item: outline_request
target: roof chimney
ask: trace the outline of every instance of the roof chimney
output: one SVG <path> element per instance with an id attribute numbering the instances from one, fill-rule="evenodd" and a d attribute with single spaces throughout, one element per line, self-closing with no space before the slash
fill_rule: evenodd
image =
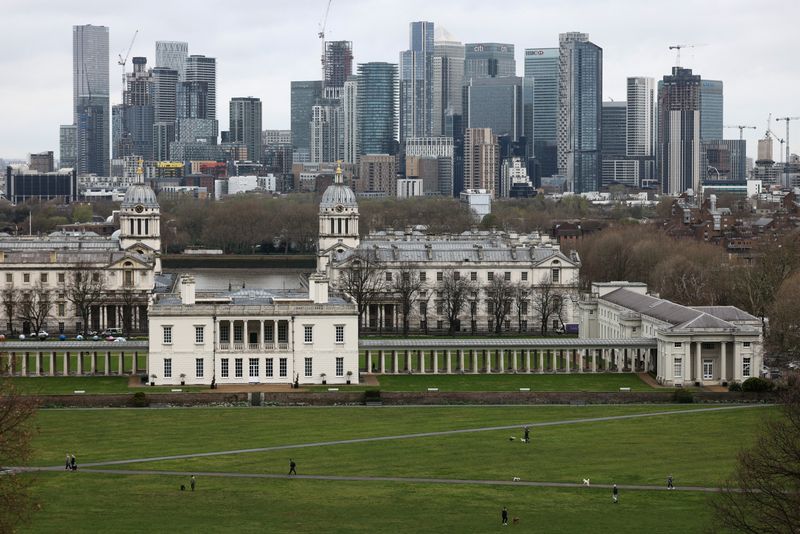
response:
<path id="1" fill-rule="evenodd" d="M 329 278 L 323 273 L 317 272 L 309 275 L 309 297 L 315 304 L 327 304 L 329 301 Z"/>
<path id="2" fill-rule="evenodd" d="M 433 258 L 432 249 L 432 245 L 428 243 L 426 243 L 425 246 L 427 259 L 430 260 L 434 259 Z"/>
<path id="3" fill-rule="evenodd" d="M 195 300 L 196 286 L 194 277 L 190 275 L 181 275 L 180 290 L 181 303 L 184 305 L 195 305 Z"/>

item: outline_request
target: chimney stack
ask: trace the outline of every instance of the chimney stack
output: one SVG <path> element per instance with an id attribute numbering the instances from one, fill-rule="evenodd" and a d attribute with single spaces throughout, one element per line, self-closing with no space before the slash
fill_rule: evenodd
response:
<path id="1" fill-rule="evenodd" d="M 196 301 L 196 288 L 195 279 L 190 275 L 182 275 L 180 283 L 180 291 L 181 303 L 184 305 L 194 305 Z"/>

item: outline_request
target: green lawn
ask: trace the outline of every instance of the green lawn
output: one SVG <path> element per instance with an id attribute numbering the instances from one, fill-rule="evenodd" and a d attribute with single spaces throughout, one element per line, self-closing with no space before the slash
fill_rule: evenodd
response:
<path id="1" fill-rule="evenodd" d="M 313 386 L 306 389 L 325 391 L 330 387 L 338 387 L 340 391 L 379 389 L 387 391 L 423 391 L 435 387 L 442 391 L 516 391 L 522 388 L 529 388 L 533 391 L 581 391 L 604 392 L 619 391 L 619 387 L 629 387 L 633 391 L 659 391 L 644 382 L 635 374 L 630 373 L 538 374 L 466 374 L 460 375 L 429 374 L 399 375 L 377 375 L 380 384 L 378 388 L 361 385 L 349 386 Z"/>
<path id="2" fill-rule="evenodd" d="M 132 393 L 138 391 L 143 391 L 147 393 L 168 392 L 174 389 L 181 389 L 185 391 L 198 391 L 207 390 L 207 387 L 178 386 L 168 387 L 153 387 L 145 386 L 133 388 L 128 387 L 129 377 L 125 376 L 85 376 L 53 377 L 41 376 L 43 377 L 16 377 L 6 379 L 19 389 L 20 393 L 30 395 L 48 395 L 71 394 L 76 390 L 83 390 L 87 394 L 99 394 Z"/>
<path id="3" fill-rule="evenodd" d="M 597 533 L 646 532 L 650 533 L 703 532 L 710 523 L 708 495 L 696 493 L 641 491 L 620 493 L 620 505 L 612 505 L 609 491 L 601 489 L 570 490 L 499 486 L 416 484 L 369 482 L 342 482 L 303 480 L 260 480 L 199 477 L 196 492 L 179 491 L 179 484 L 188 484 L 187 477 L 165 476 L 116 476 L 78 472 L 73 473 L 37 475 L 35 493 L 43 508 L 22 532 L 37 533 L 55 533 L 225 532 L 262 533 L 306 532 L 457 533 L 501 531 L 500 509 L 507 505 L 511 517 L 520 517 L 520 524 L 507 527 L 513 531 L 545 533 Z"/>
<path id="4" fill-rule="evenodd" d="M 520 429 L 449 435 L 121 465 L 113 468 L 191 472 L 285 473 L 289 456 L 297 461 L 300 474 L 346 475 L 503 480 L 518 476 L 527 481 L 609 483 L 663 485 L 668 474 L 673 474 L 677 485 L 715 485 L 730 473 L 737 451 L 752 444 L 759 422 L 778 413 L 774 407 L 762 406 L 721 411 L 679 414 L 698 405 L 632 406 L 429 407 L 233 408 L 42 410 L 36 415 L 33 465 L 61 465 L 65 451 L 75 452 L 80 465 L 97 461 L 296 444 L 345 439 L 666 411 L 676 412 L 650 418 L 589 422 L 533 428 L 531 445 L 507 439 L 522 434 Z M 259 479 L 199 476 L 197 492 L 179 492 L 179 484 L 188 484 L 188 476 L 146 474 L 120 475 L 80 471 L 30 474 L 42 509 L 23 532 L 322 532 L 484 532 L 500 527 L 499 512 L 503 505 L 522 522 L 514 527 L 524 532 L 705 532 L 710 525 L 709 495 L 704 493 L 622 490 L 620 505 L 612 505 L 607 488 L 564 489 L 486 485 L 450 485 L 402 482 Z"/>

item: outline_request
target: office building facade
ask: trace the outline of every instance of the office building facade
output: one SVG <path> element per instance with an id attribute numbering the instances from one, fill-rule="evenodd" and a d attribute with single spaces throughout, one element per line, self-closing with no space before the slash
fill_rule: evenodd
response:
<path id="1" fill-rule="evenodd" d="M 473 79 L 492 77 L 501 77 L 516 76 L 516 66 L 514 54 L 514 45 L 507 43 L 466 43 L 465 48 L 464 79 L 466 84 Z"/>
<path id="2" fill-rule="evenodd" d="M 671 74 L 664 76 L 658 87 L 658 97 L 657 164 L 662 190 L 665 194 L 677 195 L 689 189 L 698 191 L 701 179 L 700 158 L 700 130 L 701 126 L 700 105 L 700 76 L 692 73 L 691 69 L 673 67 Z"/>
<path id="3" fill-rule="evenodd" d="M 333 88 L 341 90 L 344 86 L 345 81 L 353 74 L 353 55 L 352 42 L 348 41 L 326 41 L 323 62 L 324 86 L 326 89 Z"/>
<path id="4" fill-rule="evenodd" d="M 74 125 L 60 125 L 59 130 L 59 168 L 72 168 L 76 167 L 77 135 L 77 127 Z"/>
<path id="5" fill-rule="evenodd" d="M 322 96 L 322 81 L 318 80 L 311 81 L 292 81 L 290 89 L 291 108 L 290 112 L 292 144 L 294 151 L 304 155 L 307 159 L 310 150 L 310 125 L 312 118 L 312 108 Z"/>
<path id="6" fill-rule="evenodd" d="M 177 41 L 156 41 L 155 46 L 155 67 L 177 71 L 179 77 L 179 81 L 184 81 L 185 72 L 188 53 L 188 43 Z"/>
<path id="7" fill-rule="evenodd" d="M 262 129 L 262 104 L 260 99 L 252 97 L 237 97 L 230 100 L 230 112 L 229 123 L 230 141 L 243 143 L 247 146 L 248 160 L 260 163 L 263 158 Z"/>
<path id="8" fill-rule="evenodd" d="M 531 48 L 525 50 L 524 75 L 526 82 L 524 117 L 525 135 L 529 144 L 528 154 L 536 159 L 539 165 L 541 176 L 551 176 L 557 173 L 557 140 L 559 69 L 559 48 Z"/>
<path id="9" fill-rule="evenodd" d="M 201 55 L 192 55 L 187 57 L 185 69 L 185 82 L 197 82 L 204 83 L 206 87 L 205 118 L 216 121 L 216 58 L 208 57 Z"/>
<path id="10" fill-rule="evenodd" d="M 79 175 L 94 174 L 105 176 L 109 175 L 110 135 L 109 81 L 109 30 L 106 26 L 79 25 L 73 27 L 73 122 L 76 126 L 76 155 L 77 171 Z"/>
<path id="11" fill-rule="evenodd" d="M 499 148 L 496 137 L 490 128 L 467 128 L 465 132 L 464 147 L 464 179 L 463 186 L 464 190 L 485 190 L 494 198 L 499 167 Z"/>
<path id="12" fill-rule="evenodd" d="M 571 191 L 578 193 L 598 190 L 601 171 L 600 160 L 601 138 L 602 88 L 602 48 L 589 41 L 588 34 L 572 32 L 559 35 L 559 106 L 557 138 L 558 146 L 558 174 L 565 176 L 567 188 Z"/>
<path id="13" fill-rule="evenodd" d="M 432 59 L 434 51 L 434 22 L 419 21 L 410 23 L 410 37 L 409 49 L 400 53 L 399 74 L 400 85 L 399 89 L 400 106 L 399 119 L 399 133 L 401 146 L 407 137 L 423 137 L 432 135 L 432 127 L 433 93 L 432 89 L 433 69 Z"/>
<path id="14" fill-rule="evenodd" d="M 441 27 L 437 27 L 435 31 L 433 62 L 433 90 L 432 132 L 434 136 L 446 136 L 453 137 L 459 133 L 453 130 L 458 127 L 458 118 L 463 115 L 462 97 L 462 88 L 464 80 L 465 48 L 463 44 Z"/>
<path id="15" fill-rule="evenodd" d="M 359 154 L 397 154 L 398 119 L 397 115 L 398 91 L 398 66 L 394 64 L 381 62 L 371 62 L 358 65 L 358 76 L 357 89 L 358 93 L 357 112 L 357 124 L 359 140 Z"/>
<path id="16" fill-rule="evenodd" d="M 723 140 L 723 82 L 718 80 L 700 80 L 700 136 L 701 140 Z"/>
<path id="17" fill-rule="evenodd" d="M 454 141 L 452 137 L 437 136 L 424 138 L 410 138 L 406 140 L 405 150 L 406 160 L 413 157 L 432 159 L 435 165 L 435 179 L 429 179 L 423 182 L 423 192 L 427 195 L 435 195 L 452 196 L 454 191 Z M 407 176 L 410 174 L 407 167 Z"/>
<path id="18" fill-rule="evenodd" d="M 356 76 L 351 76 L 344 84 L 342 92 L 342 97 L 341 101 L 343 126 L 343 155 L 342 160 L 346 163 L 357 163 L 359 154 L 358 110 L 358 80 Z"/>
<path id="19" fill-rule="evenodd" d="M 514 76 L 498 77 L 499 78 L 481 77 L 470 79 L 465 86 L 464 92 L 465 128 L 491 128 L 495 136 L 507 136 L 514 141 L 518 141 L 523 134 L 523 115 L 522 78 Z"/>

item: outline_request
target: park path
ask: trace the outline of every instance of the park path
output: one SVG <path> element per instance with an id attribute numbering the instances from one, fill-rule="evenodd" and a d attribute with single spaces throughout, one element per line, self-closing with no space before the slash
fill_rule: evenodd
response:
<path id="1" fill-rule="evenodd" d="M 537 428 L 566 425 L 636 419 L 672 415 L 678 415 L 748 409 L 770 406 L 765 404 L 754 404 L 681 410 L 661 411 L 645 413 L 570 419 L 542 422 L 536 422 L 507 425 L 449 430 L 387 436 L 380 436 L 284 445 L 232 450 L 182 454 L 140 458 L 83 463 L 80 467 L 85 468 L 185 459 L 265 452 L 340 445 L 442 436 L 504 430 L 519 430 L 523 427 Z M 63 469 L 63 465 L 41 469 L 48 470 L 56 470 Z"/>
<path id="2" fill-rule="evenodd" d="M 500 480 L 431 478 L 413 477 L 369 476 L 315 475 L 291 475 L 256 473 L 226 472 L 173 471 L 157 470 L 125 470 L 111 469 L 81 468 L 81 472 L 118 475 L 152 475 L 189 477 L 193 475 L 197 477 L 270 479 L 292 479 L 332 481 L 385 482 L 412 484 L 478 485 L 567 488 L 574 489 L 578 488 L 591 489 L 612 489 L 612 484 L 593 484 L 587 487 L 581 483 Z M 618 484 L 619 490 L 658 491 L 667 491 L 666 486 Z M 675 487 L 675 491 L 702 492 L 719 492 L 721 488 L 702 486 Z"/>

